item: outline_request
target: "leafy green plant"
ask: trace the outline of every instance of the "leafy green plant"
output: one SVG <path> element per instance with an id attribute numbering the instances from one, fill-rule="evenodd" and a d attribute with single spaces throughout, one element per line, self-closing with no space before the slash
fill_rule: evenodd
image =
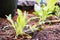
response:
<path id="1" fill-rule="evenodd" d="M 43 22 L 45 21 L 47 17 L 51 16 L 51 14 L 50 14 L 43 8 L 38 11 L 32 13 L 38 16 L 37 17 L 39 18 L 39 24 L 45 23 Z"/>
<path id="2" fill-rule="evenodd" d="M 59 19 L 60 17 L 60 7 L 59 6 L 55 6 L 55 11 L 54 9 L 55 14 Z"/>
<path id="3" fill-rule="evenodd" d="M 32 13 L 38 16 L 37 17 L 41 20 L 39 20 L 39 24 L 45 23 L 43 22 L 45 21 L 47 17 L 51 16 L 53 14 L 49 14 L 53 12 L 55 8 L 55 2 L 56 4 L 57 0 L 47 0 L 47 6 L 43 5 L 42 6 L 41 8 L 40 6 L 40 10 L 37 10 L 35 7 L 35 12 Z"/>
<path id="4" fill-rule="evenodd" d="M 16 32 L 17 37 L 19 35 L 21 35 L 26 34 L 24 33 L 31 30 L 33 33 L 34 31 L 35 26 L 34 25 L 29 27 L 31 28 L 28 30 L 24 30 L 24 29 L 29 21 L 35 18 L 31 18 L 27 20 L 26 19 L 27 14 L 25 10 L 24 14 L 25 15 L 23 15 L 21 10 L 17 9 L 18 15 L 16 22 L 13 21 L 11 17 L 11 13 L 9 16 L 6 16 L 8 21 L 9 21 L 15 30 Z"/>
<path id="5" fill-rule="evenodd" d="M 47 3 L 46 10 L 51 13 L 54 11 L 56 2 L 58 1 L 56 0 L 47 0 Z"/>
<path id="6" fill-rule="evenodd" d="M 14 28 L 16 32 L 16 35 L 20 35 L 18 34 L 23 35 L 24 34 L 23 30 L 26 24 L 27 24 L 26 19 L 26 14 L 23 15 L 21 11 L 22 10 L 17 9 L 18 15 L 16 22 L 13 21 L 11 17 L 11 13 L 9 16 L 6 16 L 8 21 L 11 23 Z"/>

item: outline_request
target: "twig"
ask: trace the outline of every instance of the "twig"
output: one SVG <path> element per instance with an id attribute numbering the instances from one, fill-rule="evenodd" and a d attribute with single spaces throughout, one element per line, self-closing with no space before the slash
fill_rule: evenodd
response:
<path id="1" fill-rule="evenodd" d="M 60 22 L 60 18 L 59 20 L 53 20 L 45 21 L 45 23 L 59 23 Z"/>

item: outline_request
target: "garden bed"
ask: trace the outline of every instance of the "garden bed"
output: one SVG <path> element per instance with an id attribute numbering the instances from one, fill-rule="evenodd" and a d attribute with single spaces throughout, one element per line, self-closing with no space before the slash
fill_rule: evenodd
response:
<path id="1" fill-rule="evenodd" d="M 19 10 L 14 14 L 14 17 L 12 17 L 13 22 L 16 22 L 16 24 L 12 25 L 11 22 L 8 20 L 9 17 L 7 16 L 7 19 L 6 18 L 0 18 L 0 40 L 60 40 L 60 18 L 59 17 L 60 17 L 60 15 L 57 16 L 57 15 L 54 13 L 55 11 L 52 11 L 52 13 L 51 13 L 53 15 L 47 14 L 47 13 L 50 13 L 50 11 L 53 10 L 51 8 L 47 7 L 48 9 L 47 9 L 47 12 L 46 12 L 46 9 L 44 10 L 44 9 L 42 9 L 42 12 L 44 12 L 42 13 L 43 16 L 41 16 L 40 14 L 35 15 L 34 13 L 40 13 L 41 11 L 40 9 L 39 11 L 35 12 L 35 10 L 34 10 L 34 5 L 33 6 L 27 6 L 26 5 L 23 7 L 18 5 L 18 9 L 19 7 L 22 7 L 22 9 L 20 11 Z M 25 27 L 23 28 L 20 25 L 22 25 L 21 23 L 19 26 L 17 26 L 19 22 L 24 22 L 25 21 L 25 19 L 18 22 L 15 21 L 18 21 L 18 19 L 19 17 L 23 19 L 24 18 L 24 14 L 26 18 L 26 21 L 28 21 L 27 24 L 24 26 L 24 23 L 23 26 Z M 20 34 L 20 32 L 17 32 L 20 31 L 21 28 L 24 30 L 22 32 L 25 32 L 25 34 Z M 30 28 L 30 25 L 32 27 L 34 26 L 34 29 L 29 29 Z M 17 29 L 14 28 L 14 27 L 17 26 L 16 28 L 18 28 L 20 30 L 16 31 Z M 41 8 L 46 7 L 45 5 L 42 7 L 42 5 L 41 5 Z M 26 11 L 28 11 L 28 14 L 27 15 L 23 13 L 27 13 Z M 28 21 L 28 19 L 33 18 L 33 19 Z M 19 12 L 23 14 L 19 15 Z M 55 7 L 54 4 L 52 8 Z M 60 9 L 57 11 L 60 12 Z M 46 13 L 46 15 L 43 14 L 43 13 Z M 29 10 L 29 8 L 32 8 Z M 36 17 L 36 18 L 33 18 L 33 17 Z M 21 27 L 20 29 L 18 27 Z M 48 10 L 49 8 L 50 10 Z M 22 12 L 20 12 L 22 10 Z M 23 12 L 24 10 L 25 12 Z M 34 12 L 33 14 L 32 12 Z M 50 5 L 47 5 L 50 6 Z M 28 7 L 26 8 L 26 7 Z M 37 15 L 39 15 L 37 16 Z M 46 16 L 46 15 L 48 15 Z M 45 18 L 45 17 L 47 17 Z M 45 20 L 45 19 L 47 19 Z M 42 23 L 40 24 L 40 23 Z M 52 2 L 53 3 L 53 2 Z M 26 11 L 25 10 L 26 10 Z M 19 12 L 18 11 L 19 11 Z M 48 11 L 49 11 L 49 12 Z M 49 15 L 49 16 L 48 16 Z M 47 16 L 48 16 L 48 17 Z M 43 17 L 44 17 L 44 18 Z M 41 19 L 42 18 L 42 19 Z M 19 19 L 20 20 L 20 19 Z M 43 20 L 42 20 L 43 19 Z M 40 20 L 40 21 L 39 21 Z M 17 24 L 17 25 L 16 25 Z M 14 26 L 15 25 L 15 26 Z M 26 26 L 27 25 L 27 26 Z M 18 35 L 17 35 L 18 34 Z"/>

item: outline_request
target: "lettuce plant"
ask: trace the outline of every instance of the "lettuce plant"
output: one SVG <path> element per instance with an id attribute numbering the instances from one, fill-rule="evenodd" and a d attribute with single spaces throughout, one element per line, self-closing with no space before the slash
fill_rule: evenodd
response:
<path id="1" fill-rule="evenodd" d="M 51 16 L 51 14 L 50 14 L 43 8 L 42 8 L 38 11 L 32 13 L 38 16 L 37 17 L 39 18 L 39 24 L 45 23 L 43 22 L 45 21 L 47 17 Z"/>
<path id="2" fill-rule="evenodd" d="M 45 23 L 43 22 L 45 21 L 47 17 L 51 16 L 53 14 L 49 14 L 53 12 L 55 8 L 55 2 L 56 4 L 57 0 L 47 0 L 47 6 L 43 5 L 42 6 L 41 8 L 40 6 L 40 10 L 37 10 L 35 7 L 35 12 L 32 13 L 38 16 L 37 17 L 41 20 L 39 20 L 39 24 Z"/>
<path id="3" fill-rule="evenodd" d="M 23 35 L 24 34 L 23 30 L 26 24 L 27 24 L 26 19 L 26 14 L 23 15 L 21 11 L 22 10 L 17 9 L 18 15 L 16 22 L 13 21 L 11 17 L 11 15 L 7 16 L 6 16 L 8 21 L 11 23 L 16 32 L 16 35 L 20 35 L 18 34 Z"/>
<path id="4" fill-rule="evenodd" d="M 55 6 L 55 5 L 57 1 L 58 0 L 47 0 L 47 10 L 52 13 L 54 10 L 55 15 L 58 17 L 60 16 L 60 12 L 58 11 L 60 11 L 60 7 L 59 6 Z"/>
<path id="5" fill-rule="evenodd" d="M 10 22 L 16 32 L 16 36 L 25 34 L 25 32 L 27 32 L 31 30 L 33 32 L 34 32 L 35 26 L 36 25 L 30 26 L 28 30 L 24 30 L 24 29 L 27 25 L 27 23 L 31 20 L 35 18 L 31 18 L 27 20 L 26 19 L 27 14 L 25 10 L 24 14 L 22 14 L 22 11 L 18 9 L 17 8 L 18 16 L 16 22 L 13 21 L 11 17 L 11 13 L 9 16 L 6 16 L 8 21 Z"/>

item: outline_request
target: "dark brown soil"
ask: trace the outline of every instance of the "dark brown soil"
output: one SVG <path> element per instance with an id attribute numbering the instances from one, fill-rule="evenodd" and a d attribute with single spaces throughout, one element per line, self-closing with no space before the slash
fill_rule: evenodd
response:
<path id="1" fill-rule="evenodd" d="M 9 22 L 6 19 L 0 18 L 0 40 L 13 40 L 15 36 L 15 32 L 14 30 L 13 27 L 9 26 Z M 7 26 L 7 27 L 6 26 Z M 5 28 L 6 27 L 6 28 Z"/>
<path id="2" fill-rule="evenodd" d="M 40 33 L 34 34 L 34 35 L 32 39 L 30 40 L 60 40 L 60 23 L 59 23 L 49 26 L 45 26 L 47 27 L 39 32 Z"/>

